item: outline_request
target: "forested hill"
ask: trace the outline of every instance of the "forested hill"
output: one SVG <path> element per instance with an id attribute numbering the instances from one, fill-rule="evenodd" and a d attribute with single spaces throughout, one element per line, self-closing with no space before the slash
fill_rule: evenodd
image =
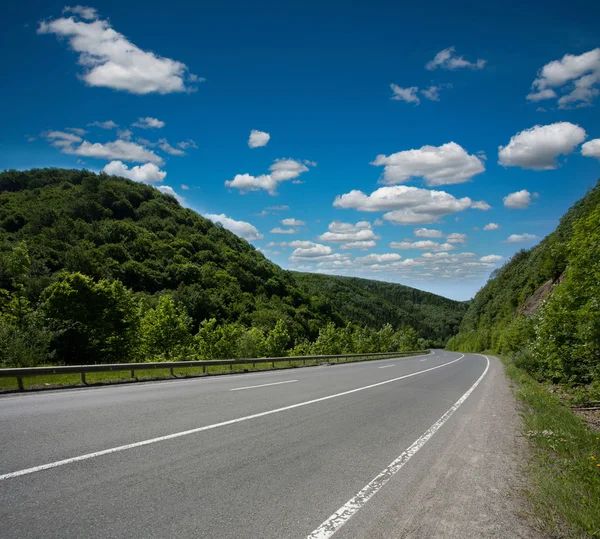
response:
<path id="1" fill-rule="evenodd" d="M 525 368 L 540 379 L 579 383 L 600 382 L 600 181 L 563 216 L 556 230 L 530 250 L 522 250 L 492 275 L 489 281 L 474 298 L 460 326 L 460 333 L 449 341 L 448 347 L 453 350 L 476 351 L 491 349 L 507 355 L 515 355 Z"/>
<path id="2" fill-rule="evenodd" d="M 358 326 L 365 326 L 373 332 L 389 322 L 395 332 L 416 329 L 415 336 L 440 344 L 454 331 L 464 304 L 398 285 L 390 285 L 385 295 L 401 299 L 383 302 L 382 285 L 348 284 L 335 276 L 322 278 L 331 284 L 325 286 L 281 269 L 242 239 L 149 186 L 121 178 L 79 170 L 45 169 L 0 172 L 0 342 L 0 346 L 36 347 L 35 342 L 51 341 L 47 348 L 61 362 L 66 357 L 101 361 L 115 354 L 132 355 L 131 349 L 121 350 L 121 340 L 141 353 L 142 348 L 122 336 L 110 317 L 122 324 L 123 333 L 143 333 L 140 326 L 148 316 L 171 316 L 172 325 L 176 317 L 192 338 L 205 320 L 212 323 L 216 331 L 236 333 L 228 340 L 246 339 L 248 330 L 254 327 L 253 338 L 261 343 L 278 326 L 288 336 L 279 347 L 287 349 L 316 341 L 327 327 L 332 339 L 333 326 L 342 328 L 351 323 L 350 333 L 358 335 Z M 249 345 L 252 353 L 267 352 L 262 348 Z M 344 290 L 344 306 L 337 294 Z M 204 356 L 217 354 L 213 346 Z M 29 352 L 22 350 L 15 355 L 26 356 Z"/>
<path id="3" fill-rule="evenodd" d="M 468 307 L 468 302 L 459 302 L 433 294 L 398 284 L 367 279 L 308 273 L 292 272 L 300 286 L 312 296 L 328 297 L 335 313 L 340 319 L 348 320 L 371 327 L 380 327 L 384 324 L 389 323 L 396 327 L 407 324 L 416 329 L 419 333 L 439 336 L 444 340 L 456 334 L 460 323 Z"/>

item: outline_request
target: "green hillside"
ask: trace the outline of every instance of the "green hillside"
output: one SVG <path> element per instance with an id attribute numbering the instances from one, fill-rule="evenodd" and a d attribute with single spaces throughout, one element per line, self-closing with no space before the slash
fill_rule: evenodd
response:
<path id="1" fill-rule="evenodd" d="M 467 302 L 459 302 L 430 293 L 397 284 L 367 279 L 294 272 L 295 279 L 311 296 L 328 297 L 337 317 L 370 327 L 377 328 L 389 322 L 394 327 L 408 325 L 416 329 L 419 334 L 429 335 L 438 342 L 433 344 L 443 345 L 447 339 L 457 333 L 459 325 L 468 307 Z"/>
<path id="2" fill-rule="evenodd" d="M 218 357 L 251 354 L 281 354 L 288 350 L 303 351 L 362 350 L 385 346 L 417 346 L 417 339 L 443 342 L 456 326 L 463 304 L 398 285 L 351 281 L 336 277 L 310 278 L 282 270 L 242 239 L 149 186 L 120 178 L 78 170 L 45 169 L 0 172 L 0 361 L 5 364 L 68 363 L 179 357 Z"/>
<path id="3" fill-rule="evenodd" d="M 563 216 L 557 229 L 531 250 L 522 250 L 494 274 L 472 301 L 456 335 L 447 346 L 452 350 L 479 351 L 490 349 L 506 355 L 516 355 L 526 369 L 539 378 L 562 382 L 587 383 L 600 380 L 600 182 Z"/>

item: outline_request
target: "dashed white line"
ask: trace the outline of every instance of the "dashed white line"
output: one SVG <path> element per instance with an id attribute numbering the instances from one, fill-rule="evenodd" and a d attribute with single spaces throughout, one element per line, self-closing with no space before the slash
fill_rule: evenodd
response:
<path id="1" fill-rule="evenodd" d="M 12 472 L 0 475 L 0 481 L 9 479 L 90 459 L 106 455 L 152 444 L 206 431 L 278 413 L 344 396 L 391 383 L 441 368 L 454 363 L 463 358 L 464 353 L 458 358 L 437 366 L 380 382 L 319 398 L 310 400 L 287 406 L 213 424 L 167 435 L 107 449 L 70 458 Z"/>
<path id="2" fill-rule="evenodd" d="M 299 381 L 297 380 L 286 380 L 288 381 L 283 381 L 271 383 L 257 385 L 251 386 L 242 387 L 230 389 L 230 391 L 237 391 L 251 389 L 277 385 L 291 383 Z"/>
<path id="3" fill-rule="evenodd" d="M 484 356 L 488 362 L 483 373 L 464 395 L 419 438 L 352 498 L 310 534 L 306 539 L 327 539 L 331 537 L 379 491 L 425 444 L 444 424 L 462 404 L 476 388 L 489 370 L 490 362 L 488 357 Z"/>
<path id="4" fill-rule="evenodd" d="M 383 369 L 391 367 L 395 367 L 395 365 L 388 365 L 384 366 L 378 367 L 379 369 Z"/>

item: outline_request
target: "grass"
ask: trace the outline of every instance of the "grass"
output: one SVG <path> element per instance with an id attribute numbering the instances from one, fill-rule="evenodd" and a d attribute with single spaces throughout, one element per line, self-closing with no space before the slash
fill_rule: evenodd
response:
<path id="1" fill-rule="evenodd" d="M 600 433 L 593 432 L 555 395 L 517 366 L 509 358 L 502 358 L 508 375 L 516 387 L 516 395 L 523 405 L 524 434 L 529 438 L 532 456 L 528 466 L 529 484 L 527 495 L 539 524 L 547 537 L 600 537 Z"/>
<path id="2" fill-rule="evenodd" d="M 86 380 L 87 384 L 83 384 L 80 374 L 71 374 L 49 375 L 23 378 L 24 388 L 28 390 L 67 387 L 80 387 L 118 383 L 166 379 L 171 378 L 170 369 L 159 369 L 136 370 L 132 379 L 130 370 L 109 372 L 86 373 Z M 370 361 L 374 359 L 385 359 L 387 356 L 372 358 L 361 359 L 351 358 L 338 358 L 330 360 L 305 360 L 283 361 L 272 363 L 259 363 L 235 364 L 231 370 L 229 365 L 207 365 L 204 370 L 202 366 L 179 368 L 174 369 L 175 378 L 184 378 L 231 373 L 248 372 L 294 368 L 306 366 L 313 366 L 325 363 L 333 364 L 363 361 Z M 0 392 L 9 392 L 18 390 L 16 378 L 0 378 Z M 397 357 L 399 354 L 390 354 L 389 357 Z"/>

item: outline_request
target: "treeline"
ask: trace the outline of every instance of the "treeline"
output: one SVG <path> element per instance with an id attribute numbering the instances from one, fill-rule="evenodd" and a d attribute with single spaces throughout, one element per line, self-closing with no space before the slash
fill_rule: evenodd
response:
<path id="1" fill-rule="evenodd" d="M 592 384 L 600 390 L 600 182 L 566 213 L 556 230 L 531 250 L 518 252 L 511 260 L 495 273 L 473 300 L 456 336 L 449 341 L 448 348 L 453 350 L 478 351 L 490 349 L 501 354 L 514 356 L 519 364 L 539 380 L 579 385 Z"/>
<path id="2" fill-rule="evenodd" d="M 219 324 L 215 318 L 204 320 L 197 328 L 182 305 L 177 305 L 171 295 L 146 296 L 134 294 L 119 281 L 102 279 L 97 282 L 81 273 L 63 273 L 42 292 L 39 305 L 35 309 L 25 295 L 22 283 L 30 262 L 24 245 L 19 245 L 6 261 L 13 280 L 13 292 L 0 291 L 0 364 L 4 366 L 36 366 L 50 361 L 63 364 L 114 363 L 118 362 L 279 357 L 290 355 L 324 355 L 397 351 L 424 349 L 427 344 L 410 326 L 396 332 L 389 323 L 377 331 L 349 323 L 341 329 L 331 322 L 323 326 L 313 342 L 306 339 L 293 340 L 285 320 L 280 319 L 270 331 L 245 326 L 239 322 Z"/>
<path id="3" fill-rule="evenodd" d="M 394 303 L 381 298 L 390 290 L 360 291 L 358 287 L 338 297 L 338 287 L 315 287 L 276 266 L 244 240 L 179 204 L 176 200 L 148 186 L 120 178 L 78 170 L 46 169 L 0 172 L 0 360 L 3 365 L 26 365 L 46 363 L 88 363 L 176 357 L 217 357 L 230 341 L 226 356 L 272 355 L 274 350 L 332 353 L 336 350 L 374 351 L 382 349 L 391 326 L 398 348 L 443 344 L 457 323 L 456 314 L 464 304 L 394 284 L 400 295 L 407 291 L 406 301 Z M 210 354 L 201 342 L 210 325 L 214 334 L 228 335 Z M 430 324 L 422 314 L 442 302 L 449 302 Z M 286 330 L 285 344 L 275 346 L 276 335 Z M 341 278 L 328 277 L 330 284 Z"/>

